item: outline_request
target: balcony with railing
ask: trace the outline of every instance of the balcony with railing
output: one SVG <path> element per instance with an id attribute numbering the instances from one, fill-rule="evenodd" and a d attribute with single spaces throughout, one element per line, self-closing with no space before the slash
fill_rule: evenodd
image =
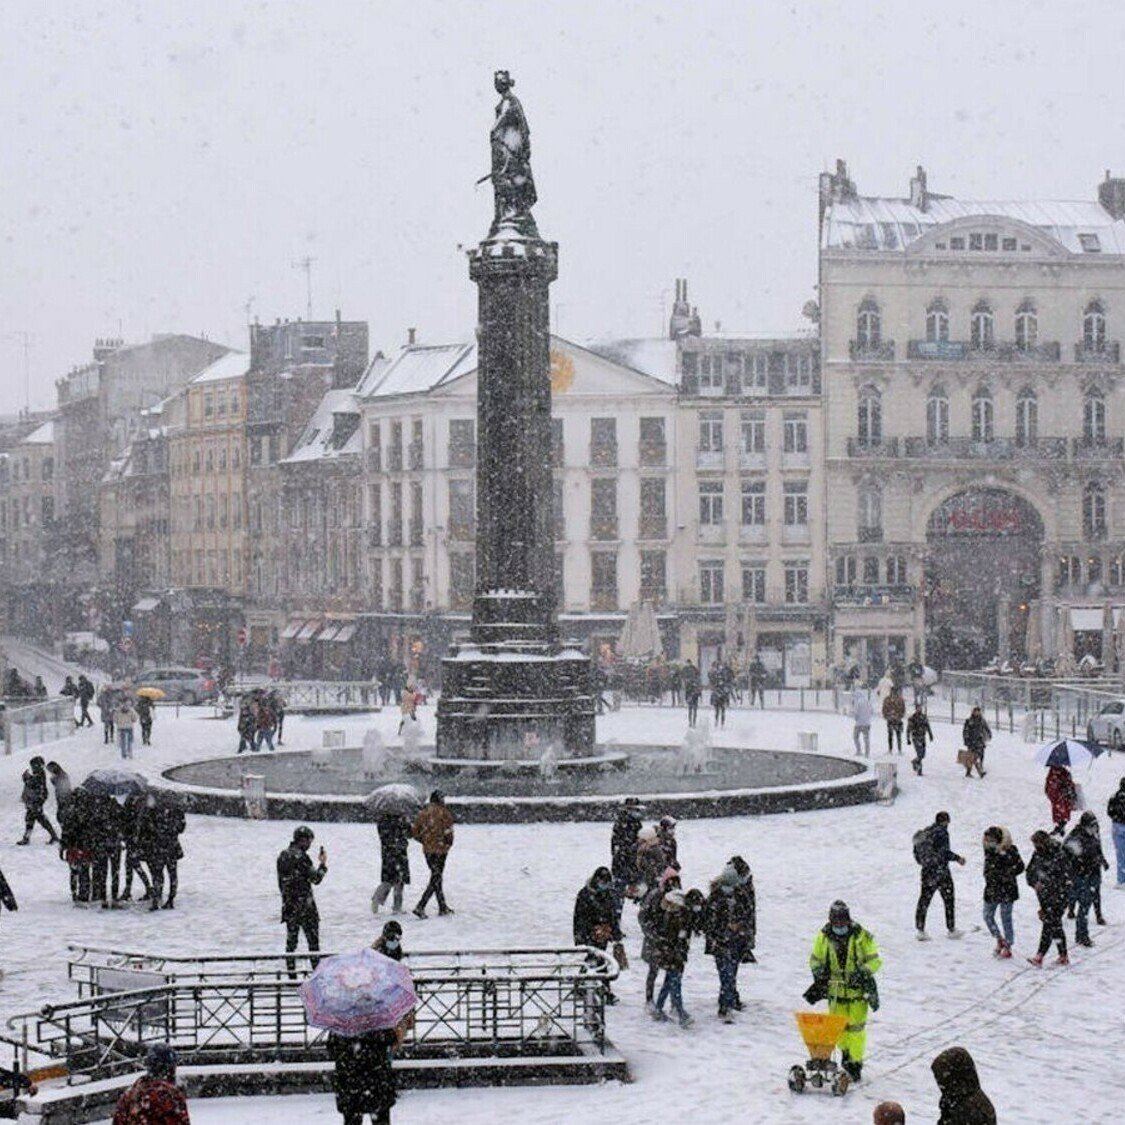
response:
<path id="1" fill-rule="evenodd" d="M 806 522 L 796 524 L 782 524 L 782 544 L 788 546 L 807 545 L 811 543 L 810 527 Z"/>
<path id="2" fill-rule="evenodd" d="M 1083 342 L 1079 342 L 1074 345 L 1074 359 L 1076 363 L 1101 364 L 1110 364 L 1117 365 L 1120 361 L 1120 343 L 1116 341 L 1106 341 L 1100 346 L 1089 347 Z"/>
<path id="3" fill-rule="evenodd" d="M 871 458 L 875 459 L 894 458 L 899 456 L 899 439 L 895 437 L 890 437 L 875 441 L 856 438 L 848 438 L 847 446 L 848 456 L 858 458 Z"/>
<path id="4" fill-rule="evenodd" d="M 745 471 L 764 471 L 767 466 L 766 452 L 762 451 L 752 451 L 744 449 L 740 449 L 739 454 L 739 469 Z"/>
<path id="5" fill-rule="evenodd" d="M 1125 452 L 1125 439 L 1118 437 L 1094 441 L 1083 438 L 1072 439 L 1071 446 L 1072 457 L 1076 460 L 1100 460 L 1121 458 Z"/>
<path id="6" fill-rule="evenodd" d="M 971 341 L 937 340 L 909 340 L 906 358 L 913 360 L 995 362 L 1010 363 L 1057 363 L 1061 361 L 1061 344 L 1056 341 L 1039 343 L 1022 347 L 1014 343 L 996 343 L 985 346 L 977 346 Z"/>
<path id="7" fill-rule="evenodd" d="M 1041 437 L 1025 439 L 1007 438 L 995 438 L 990 441 L 979 441 L 967 436 L 951 437 L 943 441 L 931 441 L 921 436 L 909 436 L 900 438 L 888 438 L 877 444 L 865 443 L 853 438 L 848 440 L 848 456 L 858 458 L 899 458 L 944 461 L 953 460 L 1067 460 L 1072 441 L 1064 437 Z M 1094 456 L 1112 456 L 1112 453 L 1101 452 Z"/>
<path id="8" fill-rule="evenodd" d="M 739 543 L 745 545 L 761 545 L 768 542 L 768 530 L 765 523 L 742 523 L 739 528 Z"/>
<path id="9" fill-rule="evenodd" d="M 875 606 L 880 605 L 913 605 L 917 589 L 913 585 L 852 584 L 850 585 L 838 585 L 833 589 L 832 600 L 837 605 Z"/>
<path id="10" fill-rule="evenodd" d="M 893 362 L 895 357 L 895 344 L 893 340 L 880 340 L 876 342 L 866 342 L 852 339 L 849 343 L 849 356 L 852 361 L 859 362 Z"/>
<path id="11" fill-rule="evenodd" d="M 725 543 L 726 533 L 725 523 L 701 523 L 698 528 L 698 542 L 713 545 Z"/>
<path id="12" fill-rule="evenodd" d="M 696 468 L 702 470 L 722 470 L 724 466 L 724 455 L 723 450 L 709 450 L 697 449 L 696 454 Z"/>

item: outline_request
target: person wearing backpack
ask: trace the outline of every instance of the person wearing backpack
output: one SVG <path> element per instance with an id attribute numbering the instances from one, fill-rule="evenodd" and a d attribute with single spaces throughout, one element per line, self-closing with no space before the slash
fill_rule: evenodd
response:
<path id="1" fill-rule="evenodd" d="M 950 821 L 949 812 L 941 811 L 936 816 L 933 824 L 915 834 L 913 841 L 914 856 L 921 868 L 921 887 L 915 914 L 916 934 L 919 941 L 929 940 L 925 927 L 928 908 L 935 893 L 940 894 L 943 901 L 948 938 L 959 938 L 964 935 L 955 926 L 955 899 L 954 886 L 949 867 L 951 861 L 964 866 L 966 859 L 951 850 L 948 828 Z"/>

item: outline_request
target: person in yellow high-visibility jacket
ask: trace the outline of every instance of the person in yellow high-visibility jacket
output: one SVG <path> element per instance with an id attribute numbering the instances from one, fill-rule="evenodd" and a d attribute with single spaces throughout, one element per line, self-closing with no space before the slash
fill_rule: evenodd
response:
<path id="1" fill-rule="evenodd" d="M 815 936 L 809 963 L 815 982 L 804 995 L 810 1004 L 827 997 L 830 1012 L 844 1015 L 849 1021 L 840 1042 L 844 1069 L 853 1081 L 859 1081 L 865 1054 L 868 1010 L 878 1010 L 879 1002 L 874 975 L 882 965 L 873 935 L 852 920 L 847 904 L 837 899 L 830 908 L 829 921 Z"/>

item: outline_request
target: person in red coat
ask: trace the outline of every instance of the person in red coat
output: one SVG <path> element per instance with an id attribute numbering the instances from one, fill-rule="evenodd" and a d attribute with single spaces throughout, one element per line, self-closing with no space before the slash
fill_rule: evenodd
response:
<path id="1" fill-rule="evenodd" d="M 112 1125 L 191 1125 L 185 1093 L 175 1084 L 176 1054 L 168 1044 L 160 1043 L 152 1046 L 146 1056 L 146 1074 L 136 1080 L 131 1087 L 122 1094 L 115 1108 Z"/>
<path id="2" fill-rule="evenodd" d="M 1055 826 L 1052 834 L 1062 836 L 1065 832 L 1065 827 L 1075 807 L 1077 800 L 1077 789 L 1068 768 L 1059 764 L 1048 767 L 1044 791 L 1051 804 L 1052 820 Z"/>

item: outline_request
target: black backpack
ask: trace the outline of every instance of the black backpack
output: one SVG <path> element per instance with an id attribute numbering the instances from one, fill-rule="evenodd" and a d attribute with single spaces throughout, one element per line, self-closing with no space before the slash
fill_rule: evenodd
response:
<path id="1" fill-rule="evenodd" d="M 914 858 L 919 865 L 924 866 L 933 859 L 934 852 L 932 834 L 933 824 L 916 832 L 912 838 Z"/>

